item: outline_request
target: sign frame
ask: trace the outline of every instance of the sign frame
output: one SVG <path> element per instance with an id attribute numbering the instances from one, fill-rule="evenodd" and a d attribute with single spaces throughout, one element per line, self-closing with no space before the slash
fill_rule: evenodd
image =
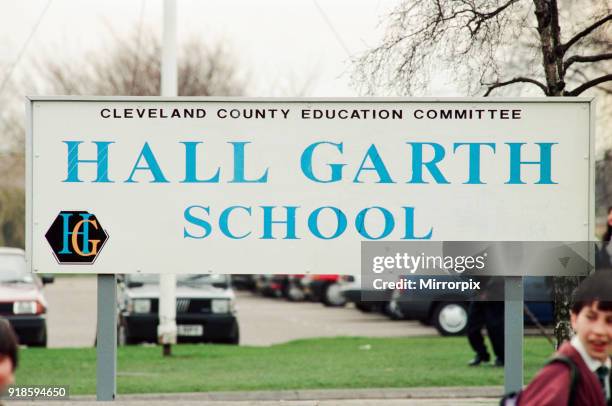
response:
<path id="1" fill-rule="evenodd" d="M 594 239 L 595 216 L 594 199 L 595 158 L 594 154 L 595 142 L 595 99 L 590 97 L 552 97 L 530 98 L 488 98 L 484 97 L 436 98 L 408 98 L 400 97 L 388 98 L 384 97 L 352 98 L 273 98 L 239 97 L 174 97 L 140 96 L 28 96 L 26 100 L 26 242 L 26 260 L 31 267 L 33 256 L 33 169 L 34 158 L 33 153 L 33 115 L 34 103 L 38 101 L 73 102 L 182 102 L 232 103 L 283 103 L 287 104 L 296 103 L 352 103 L 356 104 L 365 103 L 450 103 L 507 103 L 532 104 L 583 103 L 588 106 L 590 119 L 589 126 L 589 155 L 583 158 L 589 161 L 588 187 L 587 205 L 588 209 L 585 217 L 588 218 L 587 235 Z M 316 270 L 304 270 L 300 273 L 317 273 Z"/>

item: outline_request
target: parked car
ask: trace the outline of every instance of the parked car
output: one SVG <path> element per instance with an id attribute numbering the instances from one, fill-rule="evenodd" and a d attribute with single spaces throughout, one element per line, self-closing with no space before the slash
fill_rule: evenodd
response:
<path id="1" fill-rule="evenodd" d="M 323 303 L 325 306 L 334 307 L 340 307 L 346 305 L 347 302 L 345 297 L 341 294 L 341 287 L 339 283 L 340 275 L 308 275 L 302 278 L 302 284 L 305 293 L 311 300 Z"/>
<path id="2" fill-rule="evenodd" d="M 250 274 L 233 274 L 231 276 L 232 286 L 238 290 L 255 290 L 255 281 L 256 275 Z"/>
<path id="3" fill-rule="evenodd" d="M 228 275 L 186 274 L 188 275 L 177 275 L 176 301 L 177 342 L 208 342 L 232 344 L 239 344 L 239 325 L 236 317 L 235 298 Z M 127 274 L 119 284 L 119 295 L 118 340 L 120 345 L 144 342 L 157 342 L 157 328 L 159 321 L 159 275 L 147 274 Z"/>
<path id="4" fill-rule="evenodd" d="M 255 291 L 260 294 L 266 297 L 281 297 L 285 295 L 286 290 L 288 286 L 288 275 L 280 274 L 271 275 L 265 274 L 255 276 Z"/>
<path id="5" fill-rule="evenodd" d="M 287 285 L 285 289 L 284 295 L 286 299 L 293 302 L 302 301 L 306 299 L 306 293 L 304 290 L 304 286 L 302 282 L 305 275 L 288 275 Z"/>
<path id="6" fill-rule="evenodd" d="M 430 290 L 418 295 L 406 290 L 395 290 L 391 295 L 390 308 L 396 318 L 401 318 L 411 320 L 418 320 L 425 324 L 434 326 L 442 336 L 464 335 L 467 325 L 467 310 L 469 303 L 469 295 L 458 292 L 436 291 Z M 536 318 L 541 325 L 552 323 L 554 307 L 552 297 L 550 278 L 542 277 L 524 277 L 524 292 L 525 302 L 529 310 Z M 435 276 L 438 281 L 457 279 L 457 276 Z M 525 323 L 529 325 L 533 322 L 530 317 L 525 316 Z M 426 278 L 422 276 L 415 276 L 413 279 Z"/>
<path id="7" fill-rule="evenodd" d="M 339 281 L 341 294 L 346 298 L 347 302 L 354 303 L 355 307 L 359 310 L 366 313 L 376 311 L 377 311 L 393 316 L 389 312 L 390 301 L 393 290 L 386 290 L 382 291 L 373 289 L 369 290 L 365 296 L 361 285 L 361 275 L 356 275 L 352 276 L 348 275 L 346 276 L 342 276 Z"/>
<path id="8" fill-rule="evenodd" d="M 6 318 L 12 325 L 19 339 L 20 343 L 28 346 L 47 347 L 47 329 L 46 322 L 47 302 L 43 293 L 43 285 L 53 282 L 53 277 L 44 275 L 41 279 L 38 275 L 30 273 L 26 270 L 25 253 L 22 249 L 16 248 L 0 247 L 0 316 Z"/>

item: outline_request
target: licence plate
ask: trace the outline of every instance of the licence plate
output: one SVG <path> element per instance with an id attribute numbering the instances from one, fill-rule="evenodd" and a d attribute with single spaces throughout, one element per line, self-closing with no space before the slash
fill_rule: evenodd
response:
<path id="1" fill-rule="evenodd" d="M 177 325 L 177 335 L 182 336 L 202 336 L 203 334 L 203 326 L 199 325 Z"/>

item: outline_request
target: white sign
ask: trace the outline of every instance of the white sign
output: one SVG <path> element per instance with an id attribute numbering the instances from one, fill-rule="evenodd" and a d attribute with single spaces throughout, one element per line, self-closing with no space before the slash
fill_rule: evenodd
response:
<path id="1" fill-rule="evenodd" d="M 491 241 L 586 241 L 593 236 L 593 151 L 592 107 L 590 99 L 465 99 L 413 100 L 405 99 L 343 100 L 275 99 L 47 98 L 29 100 L 28 253 L 33 271 L 63 273 L 359 273 L 361 241 L 448 240 Z"/>

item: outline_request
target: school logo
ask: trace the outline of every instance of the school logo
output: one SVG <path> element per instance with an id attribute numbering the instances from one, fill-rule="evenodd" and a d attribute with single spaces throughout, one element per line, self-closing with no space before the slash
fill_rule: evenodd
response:
<path id="1" fill-rule="evenodd" d="M 84 211 L 61 211 L 51 225 L 45 236 L 52 249 L 54 255 L 59 264 L 93 264 L 103 247 L 108 237 L 108 235 L 94 214 Z"/>

